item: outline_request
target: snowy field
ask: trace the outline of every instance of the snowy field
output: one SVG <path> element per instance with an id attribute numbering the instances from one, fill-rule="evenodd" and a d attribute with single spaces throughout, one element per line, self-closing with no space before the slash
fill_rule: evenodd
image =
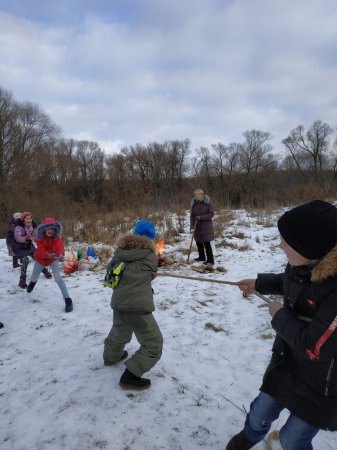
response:
<path id="1" fill-rule="evenodd" d="M 76 272 L 65 278 L 74 306 L 74 312 L 65 314 L 63 301 L 56 282 L 41 277 L 31 295 L 18 287 L 19 269 L 12 269 L 11 258 L 7 255 L 5 240 L 0 240 L 0 320 L 5 326 L 0 332 L 0 450 L 85 450 L 89 449 L 130 450 L 194 450 L 199 449 L 224 450 L 229 438 L 242 429 L 248 404 L 257 394 L 265 368 L 269 360 L 274 335 L 265 303 L 258 297 L 243 298 L 238 288 L 228 285 L 159 276 L 153 281 L 156 309 L 155 315 L 164 336 L 163 359 L 146 375 L 151 378 L 152 388 L 141 392 L 121 390 L 118 383 L 125 366 L 104 367 L 102 357 L 103 341 L 111 326 L 110 289 L 102 286 L 103 270 Z M 189 248 L 191 235 L 185 232 L 176 244 L 165 247 L 165 257 L 174 264 L 158 269 L 159 273 L 234 281 L 247 277 L 255 277 L 258 272 L 283 270 L 286 260 L 278 246 L 277 214 L 270 216 L 268 226 L 239 210 L 235 219 L 215 241 L 215 264 L 226 268 L 228 272 L 205 275 L 194 272 L 186 262 L 187 256 L 181 251 Z M 315 450 L 337 450 L 337 433 L 320 432 L 313 442 Z M 280 429 L 287 415 L 285 411 L 272 429 Z M 132 340 L 127 349 L 130 354 L 138 348 L 137 340 Z M 259 450 L 266 449 L 266 442 L 253 447 Z M 32 269 L 31 262 L 28 268 L 28 280 Z M 273 448 L 280 448 L 275 441 Z M 198 255 L 194 250 L 192 259 Z M 223 245 L 225 240 L 231 247 Z"/>

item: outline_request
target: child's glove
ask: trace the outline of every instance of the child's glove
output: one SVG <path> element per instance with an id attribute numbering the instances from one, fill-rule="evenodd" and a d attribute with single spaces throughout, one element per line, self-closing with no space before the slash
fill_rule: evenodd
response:
<path id="1" fill-rule="evenodd" d="M 48 259 L 53 259 L 57 258 L 57 255 L 54 253 L 49 253 L 48 255 Z"/>
<path id="2" fill-rule="evenodd" d="M 59 255 L 58 257 L 58 261 L 61 262 L 65 261 L 64 260 L 64 255 Z"/>

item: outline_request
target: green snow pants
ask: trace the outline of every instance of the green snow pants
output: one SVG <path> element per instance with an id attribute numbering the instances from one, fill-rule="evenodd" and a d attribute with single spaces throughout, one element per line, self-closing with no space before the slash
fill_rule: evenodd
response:
<path id="1" fill-rule="evenodd" d="M 113 312 L 113 325 L 107 337 L 104 342 L 104 347 L 103 360 L 111 364 L 117 362 L 121 359 L 125 345 L 130 342 L 134 333 L 141 347 L 128 359 L 124 363 L 128 370 L 140 378 L 144 373 L 149 371 L 159 360 L 162 354 L 163 338 L 158 325 L 152 313 L 142 315 L 125 313 L 115 310 Z"/>

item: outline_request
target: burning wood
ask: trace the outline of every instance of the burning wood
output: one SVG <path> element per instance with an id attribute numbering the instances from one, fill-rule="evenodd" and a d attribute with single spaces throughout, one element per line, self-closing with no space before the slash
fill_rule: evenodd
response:
<path id="1" fill-rule="evenodd" d="M 156 249 L 158 260 L 158 265 L 159 267 L 168 265 L 168 263 L 164 255 L 164 245 L 165 245 L 163 240 L 159 240 L 156 244 Z"/>

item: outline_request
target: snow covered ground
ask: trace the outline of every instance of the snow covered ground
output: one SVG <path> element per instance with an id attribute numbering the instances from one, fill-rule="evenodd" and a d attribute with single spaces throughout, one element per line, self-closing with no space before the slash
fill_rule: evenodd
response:
<path id="1" fill-rule="evenodd" d="M 122 390 L 117 383 L 124 368 L 123 363 L 107 368 L 102 362 L 103 341 L 111 326 L 110 289 L 102 286 L 103 271 L 76 272 L 65 279 L 74 303 L 74 312 L 65 314 L 63 300 L 55 282 L 41 277 L 32 294 L 18 288 L 19 269 L 12 269 L 4 240 L 0 240 L 0 320 L 6 325 L 0 332 L 0 450 L 84 450 L 88 449 L 131 450 L 189 450 L 202 449 L 223 450 L 231 436 L 241 430 L 250 401 L 257 395 L 263 373 L 269 360 L 274 333 L 270 325 L 270 317 L 263 301 L 255 296 L 245 300 L 235 286 L 159 276 L 153 283 L 156 307 L 155 315 L 164 336 L 163 358 L 147 375 L 151 378 L 152 388 L 140 392 Z M 239 210 L 233 223 L 224 229 L 224 235 L 217 237 L 214 253 L 217 265 L 227 268 L 227 273 L 216 272 L 210 275 L 196 274 L 186 262 L 186 253 L 180 252 L 189 248 L 191 235 L 185 232 L 177 243 L 165 248 L 165 256 L 175 264 L 159 269 L 159 273 L 234 281 L 247 277 L 255 277 L 258 272 L 283 270 L 286 260 L 278 245 L 277 226 L 267 226 Z M 316 450 L 332 450 L 337 448 L 337 433 L 320 432 L 313 442 Z M 137 340 L 133 340 L 127 348 L 130 354 L 138 348 Z M 279 429 L 287 415 L 285 411 L 272 429 Z M 267 219 L 276 225 L 277 213 Z M 253 448 L 266 450 L 266 442 Z M 33 267 L 31 263 L 27 271 L 29 276 Z M 223 246 L 225 240 L 231 247 Z"/>

